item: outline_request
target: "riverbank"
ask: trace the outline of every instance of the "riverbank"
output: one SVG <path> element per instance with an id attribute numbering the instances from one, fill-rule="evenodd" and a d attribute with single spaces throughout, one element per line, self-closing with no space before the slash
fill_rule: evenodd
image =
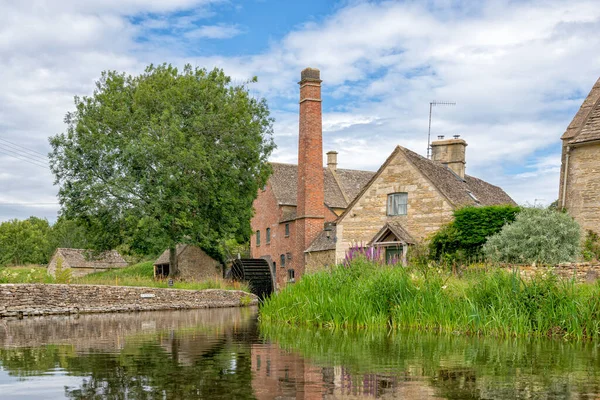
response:
<path id="1" fill-rule="evenodd" d="M 226 307 L 239 307 L 257 305 L 259 300 L 255 295 L 239 290 L 223 290 L 219 289 L 193 290 L 140 287 L 96 285 L 38 284 L 0 284 L 0 318 L 66 314 L 122 312 L 134 311 L 171 310 Z"/>
<path id="2" fill-rule="evenodd" d="M 600 337 L 600 285 L 579 283 L 550 274 L 539 274 L 523 279 L 518 272 L 500 271 L 467 271 L 459 278 L 446 271 L 432 268 L 420 269 L 382 266 L 362 260 L 355 260 L 349 267 L 337 266 L 328 271 L 303 276 L 302 280 L 265 301 L 260 311 L 260 319 L 266 323 L 282 323 L 300 326 L 314 326 L 336 328 L 412 328 L 461 334 L 509 337 L 518 336 L 546 336 L 579 339 Z"/>

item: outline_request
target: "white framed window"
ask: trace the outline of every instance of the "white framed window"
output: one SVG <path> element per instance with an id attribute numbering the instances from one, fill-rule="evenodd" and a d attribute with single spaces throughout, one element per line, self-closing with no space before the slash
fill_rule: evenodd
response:
<path id="1" fill-rule="evenodd" d="M 387 216 L 407 215 L 408 193 L 402 192 L 404 193 L 393 193 L 388 195 L 387 200 Z"/>

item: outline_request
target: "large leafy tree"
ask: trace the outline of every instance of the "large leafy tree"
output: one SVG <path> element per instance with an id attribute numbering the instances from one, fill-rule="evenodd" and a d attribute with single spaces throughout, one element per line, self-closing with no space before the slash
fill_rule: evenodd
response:
<path id="1" fill-rule="evenodd" d="M 51 228 L 47 220 L 32 216 L 25 220 L 19 220 L 15 219 L 4 222 L 0 224 L 0 266 L 7 265 L 42 264 L 47 263 L 53 249 L 52 249 L 49 239 Z"/>
<path id="2" fill-rule="evenodd" d="M 246 84 L 232 84 L 231 79 L 218 69 L 209 71 L 187 65 L 183 70 L 165 64 L 158 66 L 149 66 L 140 76 L 130 76 L 112 71 L 102 73 L 92 97 L 75 98 L 76 111 L 66 114 L 67 131 L 50 139 L 53 150 L 50 156 L 52 170 L 60 187 L 59 198 L 64 216 L 85 224 L 91 241 L 98 250 L 114 247 L 126 240 L 143 248 L 168 247 L 171 251 L 171 274 L 177 275 L 176 245 L 183 242 L 197 244 L 216 255 L 220 242 L 231 237 L 241 240 L 249 238 L 253 201 L 259 188 L 266 182 L 270 170 L 266 161 L 274 146 L 272 139 L 272 120 L 265 100 L 252 97 Z"/>

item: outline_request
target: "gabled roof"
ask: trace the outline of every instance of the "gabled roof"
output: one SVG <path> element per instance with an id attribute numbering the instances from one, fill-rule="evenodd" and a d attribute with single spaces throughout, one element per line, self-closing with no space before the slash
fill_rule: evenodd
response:
<path id="1" fill-rule="evenodd" d="M 332 208 L 346 208 L 348 204 L 362 189 L 375 172 L 344 169 L 336 169 L 334 173 L 328 168 L 323 168 L 324 178 L 324 190 L 325 204 Z M 297 165 L 291 164 L 275 163 L 271 163 L 273 171 L 269 181 L 279 205 L 284 205 L 297 206 Z"/>
<path id="2" fill-rule="evenodd" d="M 600 79 L 598 79 L 573 119 L 567 128 L 561 139 L 566 140 L 571 144 L 577 144 L 591 141 L 600 140 Z"/>
<path id="3" fill-rule="evenodd" d="M 311 243 L 305 252 L 313 252 L 331 250 L 335 250 L 337 238 L 336 237 L 336 228 L 329 231 L 330 236 L 328 239 L 326 230 L 322 230 L 317 236 Z"/>
<path id="4" fill-rule="evenodd" d="M 128 264 L 118 252 L 114 250 L 106 251 L 96 255 L 92 250 L 64 248 L 58 248 L 53 258 L 58 257 L 62 257 L 65 263 L 71 268 L 94 268 L 98 269 L 119 268 L 128 266 Z"/>
<path id="5" fill-rule="evenodd" d="M 379 231 L 368 244 L 370 246 L 378 242 L 383 238 L 389 234 L 387 233 L 392 233 L 398 240 L 403 242 L 407 244 L 415 244 L 416 242 L 412 237 L 402 226 L 399 222 L 395 221 L 389 221 Z"/>
<path id="6" fill-rule="evenodd" d="M 403 154 L 410 163 L 424 176 L 429 180 L 432 184 L 453 206 L 457 208 L 465 206 L 480 206 L 511 204 L 516 205 L 512 198 L 505 193 L 501 188 L 490 184 L 480 179 L 467 175 L 462 179 L 446 166 L 438 162 L 430 160 L 416 153 L 401 146 L 397 146 L 396 148 L 360 192 L 349 205 L 338 220 L 342 220 L 345 216 L 366 190 L 374 183 L 377 178 L 387 167 L 392 160 L 399 154 Z"/>

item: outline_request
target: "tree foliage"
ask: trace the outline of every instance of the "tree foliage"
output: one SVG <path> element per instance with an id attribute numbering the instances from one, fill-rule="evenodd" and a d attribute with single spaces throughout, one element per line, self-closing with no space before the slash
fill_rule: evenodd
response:
<path id="1" fill-rule="evenodd" d="M 49 240 L 51 228 L 47 220 L 38 218 L 33 216 L 25 220 L 19 220 L 15 219 L 4 222 L 0 224 L 0 265 L 11 265 L 42 264 L 46 263 L 53 250 Z"/>
<path id="2" fill-rule="evenodd" d="M 113 248 L 125 242 L 131 246 L 147 252 L 156 252 L 167 247 L 174 251 L 176 245 L 183 242 L 200 245 L 213 256 L 219 256 L 219 242 L 233 237 L 242 242 L 249 238 L 252 203 L 259 189 L 266 181 L 270 172 L 267 159 L 274 146 L 272 139 L 272 120 L 265 100 L 252 98 L 245 84 L 235 85 L 219 68 L 209 71 L 187 65 L 182 71 L 169 65 L 150 66 L 140 76 L 130 76 L 112 71 L 102 73 L 92 97 L 75 98 L 76 110 L 66 115 L 67 131 L 51 138 L 51 167 L 60 188 L 59 195 L 63 215 L 84 224 L 88 229 L 91 243 L 99 250 Z"/>
<path id="3" fill-rule="evenodd" d="M 513 263 L 530 263 L 555 264 L 562 262 L 574 261 L 579 254 L 580 244 L 580 228 L 576 221 L 567 214 L 547 209 L 535 208 L 525 208 L 517 216 L 514 222 L 503 227 L 501 231 L 488 239 L 483 248 L 486 255 L 491 261 Z"/>
<path id="4" fill-rule="evenodd" d="M 440 259 L 443 255 L 460 253 L 466 255 L 471 255 L 479 253 L 486 240 L 491 236 L 499 232 L 505 224 L 514 221 L 517 214 L 520 210 L 518 206 L 504 205 L 497 206 L 473 207 L 465 207 L 454 212 L 454 221 L 448 224 L 438 231 L 432 238 L 430 242 L 430 253 L 432 258 Z"/>

